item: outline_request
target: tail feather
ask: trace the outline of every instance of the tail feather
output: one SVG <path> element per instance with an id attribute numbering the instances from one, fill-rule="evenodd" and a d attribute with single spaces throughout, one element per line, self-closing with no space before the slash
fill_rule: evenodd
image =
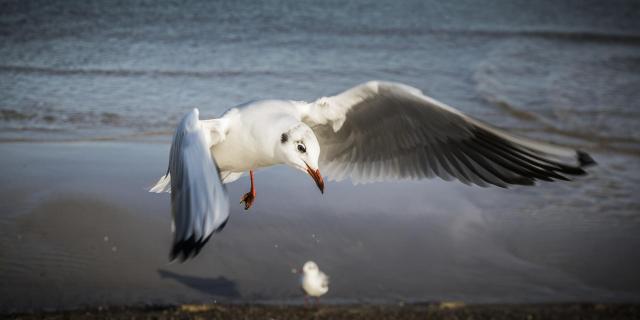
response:
<path id="1" fill-rule="evenodd" d="M 162 176 L 154 186 L 149 189 L 149 192 L 159 193 L 166 192 L 171 192 L 171 178 L 169 173 L 165 174 L 167 175 Z"/>

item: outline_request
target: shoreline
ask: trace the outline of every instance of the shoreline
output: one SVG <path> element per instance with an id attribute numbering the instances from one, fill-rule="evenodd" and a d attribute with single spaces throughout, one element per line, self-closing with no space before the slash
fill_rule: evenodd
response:
<path id="1" fill-rule="evenodd" d="M 640 304 L 563 303 L 523 304 L 466 304 L 458 302 L 442 302 L 438 303 L 321 305 L 308 307 L 298 305 L 278 305 L 254 303 L 250 304 L 200 304 L 100 307 L 66 310 L 5 314 L 8 319 L 77 319 L 81 318 L 102 319 L 132 319 L 137 318 L 170 319 L 302 319 L 415 319 L 423 318 L 434 319 L 600 319 L 637 319 L 640 315 Z"/>

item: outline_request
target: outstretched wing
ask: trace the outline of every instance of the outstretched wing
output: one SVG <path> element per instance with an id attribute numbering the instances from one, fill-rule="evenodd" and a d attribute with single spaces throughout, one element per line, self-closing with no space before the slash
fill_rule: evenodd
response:
<path id="1" fill-rule="evenodd" d="M 213 233 L 222 230 L 229 218 L 229 206 L 225 188 L 222 183 L 219 171 L 210 152 L 211 140 L 210 130 L 204 121 L 199 121 L 199 110 L 195 109 L 183 118 L 177 128 L 171 147 L 168 173 L 170 177 L 174 239 L 170 259 L 179 258 L 183 261 L 198 254 L 200 250 L 209 239 Z"/>
<path id="2" fill-rule="evenodd" d="M 314 131 L 320 144 L 321 152 L 319 162 L 323 172 L 331 179 L 338 180 L 350 177 L 354 183 L 401 179 L 419 179 L 437 176 L 447 180 L 457 179 L 466 184 L 506 186 L 511 184 L 532 185 L 537 180 L 568 180 L 565 175 L 585 175 L 583 167 L 595 163 L 587 153 L 515 136 L 472 118 L 451 107 L 424 95 L 420 90 L 403 84 L 373 81 L 355 87 L 335 96 L 322 98 L 302 108 L 303 119 Z"/>

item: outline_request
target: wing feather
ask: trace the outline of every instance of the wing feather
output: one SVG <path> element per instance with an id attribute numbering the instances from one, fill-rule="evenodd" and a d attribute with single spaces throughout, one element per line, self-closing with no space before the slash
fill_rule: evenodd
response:
<path id="1" fill-rule="evenodd" d="M 174 231 L 174 239 L 170 259 L 180 258 L 182 261 L 195 256 L 206 243 L 214 232 L 220 231 L 225 226 L 229 216 L 229 207 L 226 191 L 221 180 L 219 171 L 210 152 L 211 140 L 210 131 L 206 124 L 198 119 L 199 111 L 195 109 L 184 117 L 177 128 L 171 147 L 168 174 L 170 174 L 172 208 Z"/>
<path id="2" fill-rule="evenodd" d="M 424 95 L 418 89 L 397 83 L 372 81 L 355 87 L 335 96 L 322 98 L 303 108 L 303 121 L 312 127 L 320 143 L 321 152 L 319 162 L 323 171 L 330 179 L 339 180 L 350 178 L 356 183 L 386 180 L 431 178 L 437 176 L 445 180 L 456 179 L 466 184 L 485 186 L 531 185 L 538 181 L 568 180 L 567 175 L 582 175 L 586 173 L 582 168 L 595 163 L 589 155 L 581 151 L 515 136 L 468 116 L 453 108 Z"/>

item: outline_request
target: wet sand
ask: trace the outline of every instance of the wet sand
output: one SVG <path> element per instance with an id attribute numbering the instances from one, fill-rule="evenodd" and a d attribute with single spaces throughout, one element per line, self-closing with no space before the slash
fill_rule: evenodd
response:
<path id="1" fill-rule="evenodd" d="M 315 260 L 332 278 L 330 291 L 323 301 L 328 304 L 388 304 L 451 300 L 469 303 L 532 303 L 565 301 L 636 302 L 640 300 L 637 250 L 640 240 L 635 217 L 590 216 L 581 208 L 584 190 L 609 174 L 598 170 L 612 167 L 606 161 L 587 178 L 567 184 L 548 184 L 537 188 L 483 189 L 439 181 L 386 183 L 353 187 L 350 182 L 328 183 L 325 195 L 321 195 L 307 176 L 284 167 L 257 172 L 257 197 L 254 208 L 245 212 L 236 201 L 249 186 L 245 178 L 227 186 L 232 205 L 231 219 L 225 230 L 213 238 L 197 259 L 183 264 L 167 262 L 171 238 L 168 194 L 152 194 L 145 191 L 165 170 L 169 145 L 162 143 L 84 143 L 0 143 L 0 211 L 0 313 L 85 308 L 98 306 L 175 305 L 186 303 L 239 303 L 302 304 L 297 270 L 306 260 Z M 113 316 L 126 318 L 128 310 Z M 240 313 L 251 309 L 230 307 Z"/>
<path id="2" fill-rule="evenodd" d="M 22 314 L 11 315 L 10 318 L 21 319 L 176 319 L 323 319 L 463 319 L 526 319 L 530 320 L 541 319 L 560 319 L 564 320 L 579 319 L 614 319 L 621 320 L 640 318 L 640 305 L 606 304 L 551 304 L 529 305 L 474 305 L 466 306 L 462 303 L 448 303 L 397 305 L 345 305 L 312 307 L 261 305 L 184 305 L 175 307 L 109 308 L 92 309 L 61 312 Z"/>

